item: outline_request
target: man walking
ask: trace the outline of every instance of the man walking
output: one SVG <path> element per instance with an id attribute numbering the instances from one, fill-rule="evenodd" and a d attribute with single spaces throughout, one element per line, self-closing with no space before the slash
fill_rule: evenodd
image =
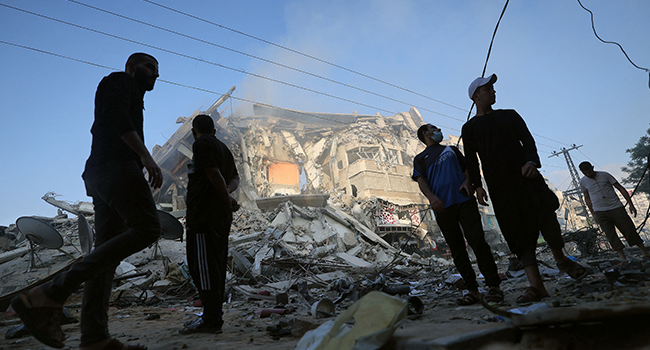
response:
<path id="1" fill-rule="evenodd" d="M 60 326 L 59 316 L 66 299 L 85 282 L 81 312 L 81 349 L 146 349 L 139 345 L 128 346 L 111 337 L 108 331 L 108 318 L 107 313 L 114 273 L 121 260 L 149 246 L 160 237 L 161 229 L 155 204 L 149 187 L 158 188 L 162 185 L 162 172 L 145 147 L 143 129 L 143 100 L 145 92 L 153 90 L 158 74 L 158 62 L 153 56 L 143 53 L 134 53 L 128 58 L 124 72 L 115 72 L 103 78 L 96 91 L 91 153 L 87 161 L 83 175 L 87 194 L 93 198 L 96 236 L 95 249 L 69 269 L 55 276 L 53 280 L 12 299 L 11 304 L 33 336 L 46 345 L 63 349 L 65 336 Z M 142 172 L 143 167 L 147 169 L 149 185 Z"/>
<path id="2" fill-rule="evenodd" d="M 222 312 L 222 304 L 224 299 L 229 233 L 232 221 L 232 213 L 240 208 L 238 203 L 230 194 L 238 188 L 239 177 L 232 154 L 225 144 L 215 137 L 216 130 L 212 118 L 207 115 L 197 115 L 192 122 L 192 131 L 194 138 L 192 163 L 188 167 L 187 217 L 187 258 L 191 276 L 199 292 L 199 296 L 204 308 L 202 316 L 185 324 L 184 328 L 178 331 L 182 334 L 203 333 L 220 333 L 223 325 Z"/>
<path id="3" fill-rule="evenodd" d="M 546 228 L 545 237 L 549 243 L 558 266 L 565 271 L 573 278 L 580 278 L 588 273 L 585 268 L 567 258 L 562 251 L 564 243 L 556 226 L 546 229 L 551 219 L 556 221 L 555 212 L 560 203 L 554 193 L 550 190 L 537 170 L 541 165 L 534 140 L 524 121 L 515 110 L 493 110 L 492 106 L 496 101 L 496 93 L 493 86 L 497 79 L 497 75 L 493 74 L 488 77 L 475 79 L 468 88 L 469 97 L 475 102 L 477 109 L 476 115 L 462 126 L 462 133 L 469 176 L 480 204 L 487 205 L 487 194 L 482 185 L 477 154 L 480 157 L 483 175 L 490 190 L 495 213 L 501 230 L 511 250 L 519 259 L 526 273 L 530 285 L 522 296 L 516 299 L 518 303 L 528 303 L 538 301 L 548 296 L 539 271 L 535 255 L 536 244 L 540 229 Z"/>
<path id="4" fill-rule="evenodd" d="M 640 249 L 645 259 L 650 259 L 649 254 L 642 241 L 631 218 L 626 212 L 624 207 L 614 190 L 615 187 L 626 200 L 629 206 L 629 211 L 636 217 L 637 211 L 628 192 L 610 173 L 602 171 L 594 171 L 593 165 L 589 162 L 585 161 L 578 165 L 581 171 L 585 176 L 580 179 L 580 187 L 585 197 L 585 201 L 589 210 L 603 230 L 613 250 L 617 252 L 621 260 L 626 260 L 626 255 L 623 249 L 624 246 L 617 234 L 616 227 L 621 232 L 630 246 L 635 245 Z"/>
<path id="5" fill-rule="evenodd" d="M 491 248 L 485 240 L 480 215 L 470 182 L 465 164 L 465 159 L 457 147 L 440 145 L 443 137 L 440 129 L 430 124 L 426 124 L 420 127 L 417 134 L 419 139 L 428 147 L 414 158 L 414 169 L 412 177 L 418 184 L 421 191 L 428 199 L 432 209 L 435 213 L 436 220 L 451 251 L 455 265 L 462 277 L 468 290 L 464 297 L 456 302 L 461 305 L 471 305 L 477 303 L 481 296 L 479 292 L 475 273 L 469 258 L 465 241 L 471 246 L 475 254 L 480 271 L 485 277 L 485 283 L 489 288 L 485 299 L 489 302 L 503 302 L 503 293 L 500 289 L 500 279 L 497 268 L 492 255 Z"/>

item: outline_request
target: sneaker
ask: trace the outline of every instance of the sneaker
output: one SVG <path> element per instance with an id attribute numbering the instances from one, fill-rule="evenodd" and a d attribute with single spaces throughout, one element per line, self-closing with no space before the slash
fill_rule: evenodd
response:
<path id="1" fill-rule="evenodd" d="M 179 330 L 179 333 L 184 335 L 188 334 L 199 333 L 211 333 L 216 334 L 222 332 L 222 322 L 220 323 L 211 324 L 206 322 L 201 318 L 199 318 L 190 322 L 186 322 L 184 328 Z"/>

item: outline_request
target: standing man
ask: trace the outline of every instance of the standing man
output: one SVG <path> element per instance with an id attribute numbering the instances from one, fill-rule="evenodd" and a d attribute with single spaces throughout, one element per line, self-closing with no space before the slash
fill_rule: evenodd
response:
<path id="1" fill-rule="evenodd" d="M 192 132 L 195 139 L 193 146 L 193 160 L 188 166 L 187 218 L 187 258 L 191 276 L 198 290 L 200 299 L 204 308 L 203 315 L 195 320 L 186 323 L 184 328 L 178 331 L 182 334 L 203 333 L 220 333 L 223 325 L 222 312 L 222 304 L 224 299 L 228 246 L 228 238 L 234 212 L 239 209 L 238 203 L 230 194 L 238 188 L 239 177 L 232 154 L 225 144 L 215 137 L 216 130 L 212 118 L 207 115 L 197 115 L 192 122 Z"/>
<path id="2" fill-rule="evenodd" d="M 111 337 L 108 331 L 108 317 L 107 313 L 114 273 L 121 260 L 149 246 L 160 237 L 161 229 L 155 204 L 149 187 L 158 188 L 162 185 L 162 172 L 145 146 L 143 131 L 143 100 L 145 92 L 153 90 L 158 75 L 158 62 L 153 56 L 143 53 L 134 53 L 128 58 L 124 72 L 115 72 L 103 78 L 96 91 L 91 153 L 87 161 L 83 175 L 87 194 L 93 198 L 96 236 L 95 249 L 69 269 L 55 276 L 53 280 L 12 299 L 11 304 L 33 336 L 46 345 L 63 349 L 65 336 L 60 326 L 59 315 L 67 298 L 85 282 L 81 312 L 81 349 L 146 349 L 139 345 L 128 346 Z M 147 169 L 149 185 L 143 174 L 142 167 Z"/>
<path id="3" fill-rule="evenodd" d="M 636 217 L 637 211 L 627 190 L 609 173 L 602 171 L 595 171 L 591 163 L 585 161 L 579 164 L 579 168 L 585 176 L 580 179 L 580 188 L 584 195 L 587 206 L 597 222 L 603 230 L 613 250 L 617 252 L 621 260 L 626 260 L 626 255 L 623 249 L 624 246 L 617 234 L 616 227 L 621 232 L 630 246 L 635 245 L 639 247 L 645 259 L 650 258 L 649 254 L 642 241 L 631 218 L 626 212 L 624 207 L 614 190 L 615 187 L 626 200 L 629 206 L 629 211 Z"/>
<path id="4" fill-rule="evenodd" d="M 504 298 L 503 293 L 500 289 L 500 279 L 497 268 L 492 255 L 491 248 L 485 240 L 479 211 L 476 200 L 473 195 L 474 190 L 469 180 L 464 157 L 456 147 L 440 145 L 443 137 L 440 129 L 430 124 L 426 124 L 420 127 L 417 134 L 419 139 L 428 147 L 414 158 L 414 169 L 412 177 L 418 184 L 421 191 L 429 201 L 431 208 L 435 212 L 436 220 L 451 251 L 455 265 L 462 277 L 468 290 L 464 297 L 456 302 L 461 305 L 471 305 L 476 303 L 481 299 L 476 276 L 469 258 L 466 246 L 465 239 L 472 248 L 476 256 L 479 269 L 485 277 L 485 282 L 489 289 L 485 299 L 489 302 L 502 302 Z"/>
<path id="5" fill-rule="evenodd" d="M 548 296 L 539 271 L 535 254 L 537 238 L 541 229 L 545 228 L 545 237 L 549 243 L 558 266 L 565 271 L 573 278 L 580 278 L 587 274 L 587 269 L 567 258 L 562 251 L 564 243 L 559 230 L 547 228 L 551 219 L 556 221 L 555 212 L 560 203 L 554 193 L 550 190 L 537 170 L 541 165 L 534 140 L 521 116 L 515 110 L 493 110 L 492 106 L 496 101 L 496 93 L 493 86 L 497 79 L 496 74 L 487 77 L 475 79 L 468 88 L 469 97 L 476 103 L 477 114 L 462 127 L 462 132 L 469 176 L 480 204 L 487 205 L 487 194 L 482 184 L 477 154 L 480 158 L 484 177 L 490 190 L 495 213 L 501 230 L 511 250 L 519 259 L 524 267 L 530 285 L 522 296 L 517 298 L 517 303 L 528 303 L 538 301 Z"/>

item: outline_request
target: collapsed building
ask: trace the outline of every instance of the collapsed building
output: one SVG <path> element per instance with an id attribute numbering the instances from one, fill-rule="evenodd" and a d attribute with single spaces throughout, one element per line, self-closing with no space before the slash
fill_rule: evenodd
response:
<path id="1" fill-rule="evenodd" d="M 181 125 L 163 146 L 155 146 L 152 153 L 155 160 L 164 170 L 166 176 L 162 187 L 154 192 L 154 199 L 167 211 L 181 211 L 185 209 L 184 199 L 187 183 L 186 166 L 191 159 L 193 138 L 191 131 L 192 119 L 199 114 L 209 114 L 215 122 L 216 136 L 228 145 L 235 158 L 241 181 L 236 196 L 244 208 L 274 209 L 280 196 L 295 202 L 328 193 L 330 200 L 350 210 L 370 200 L 372 204 L 364 204 L 365 225 L 390 242 L 398 242 L 406 236 L 413 240 L 413 248 L 428 256 L 427 250 L 437 250 L 436 241 L 445 243 L 432 213 L 428 209 L 428 201 L 421 193 L 416 182 L 411 179 L 413 158 L 425 148 L 417 138 L 417 129 L 425 123 L 416 107 L 392 116 L 332 113 L 306 112 L 254 103 L 252 116 L 232 116 L 225 118 L 219 114 L 218 107 L 229 97 L 229 93 L 220 98 L 207 111 L 196 111 L 188 117 L 179 117 L 177 123 Z M 493 213 L 489 207 L 481 209 L 484 227 L 491 242 L 506 251 Z M 459 138 L 451 136 L 442 143 L 456 144 Z"/>

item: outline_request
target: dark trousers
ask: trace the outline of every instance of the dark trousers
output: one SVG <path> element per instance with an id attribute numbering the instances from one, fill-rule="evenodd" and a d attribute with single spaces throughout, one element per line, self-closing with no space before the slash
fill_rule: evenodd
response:
<path id="1" fill-rule="evenodd" d="M 451 251 L 454 262 L 465 283 L 467 289 L 472 290 L 478 289 L 478 284 L 476 280 L 476 276 L 469 258 L 466 247 L 465 240 L 473 250 L 476 256 L 479 269 L 484 276 L 486 285 L 492 287 L 496 287 L 500 285 L 500 279 L 498 275 L 498 270 L 493 258 L 491 248 L 485 240 L 481 219 L 477 203 L 475 199 L 470 200 L 447 207 L 442 213 L 436 213 L 436 220 Z"/>
<path id="2" fill-rule="evenodd" d="M 511 252 L 517 256 L 523 266 L 531 266 L 537 264 L 536 257 L 536 249 L 537 241 L 540 231 L 540 223 L 536 214 L 529 201 L 527 201 L 524 193 L 515 191 L 501 191 L 491 190 L 491 199 L 494 211 L 502 234 L 505 238 Z"/>
<path id="3" fill-rule="evenodd" d="M 550 248 L 555 249 L 562 249 L 564 246 L 564 239 L 563 239 L 560 225 L 554 212 L 548 213 L 543 221 L 542 221 L 540 229 L 542 235 L 545 240 Z"/>
<path id="4" fill-rule="evenodd" d="M 161 231 L 158 215 L 148 184 L 141 170 L 135 161 L 111 161 L 85 172 L 84 177 L 87 193 L 92 197 L 95 211 L 95 248 L 80 261 L 72 265 L 70 269 L 57 275 L 52 281 L 43 285 L 44 292 L 56 302 L 62 303 L 85 282 L 81 313 L 81 346 L 87 346 L 109 338 L 107 311 L 111 293 L 113 276 L 116 268 L 123 259 L 149 246 L 160 237 Z"/>
<path id="5" fill-rule="evenodd" d="M 640 237 L 632 220 L 623 206 L 615 209 L 604 211 L 595 211 L 594 213 L 610 244 L 613 250 L 617 251 L 623 249 L 624 246 L 617 234 L 616 227 L 621 232 L 630 246 L 634 245 L 643 244 L 643 241 Z"/>
<path id="6" fill-rule="evenodd" d="M 204 308 L 202 317 L 205 322 L 211 324 L 222 325 L 222 305 L 224 301 L 228 247 L 228 237 L 232 220 L 228 218 L 221 218 L 216 224 L 188 226 L 186 249 L 188 265 L 193 281 L 198 290 L 200 298 Z"/>

